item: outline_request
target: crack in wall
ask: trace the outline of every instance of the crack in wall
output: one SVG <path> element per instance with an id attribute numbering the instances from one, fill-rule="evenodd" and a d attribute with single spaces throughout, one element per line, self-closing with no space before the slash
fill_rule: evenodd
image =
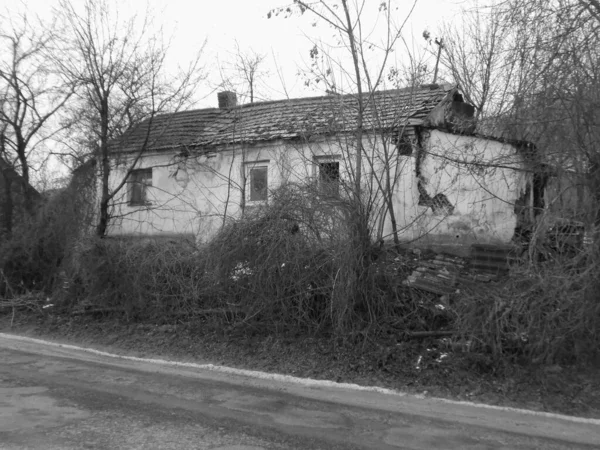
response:
<path id="1" fill-rule="evenodd" d="M 416 147 L 415 172 L 417 180 L 417 187 L 419 194 L 418 205 L 423 206 L 430 207 L 434 214 L 451 215 L 454 211 L 455 207 L 443 193 L 437 193 L 432 197 L 427 191 L 425 186 L 426 182 L 421 172 L 421 164 L 424 158 L 425 151 L 422 144 L 422 135 L 420 130 L 415 126 L 415 133 L 417 138 Z"/>

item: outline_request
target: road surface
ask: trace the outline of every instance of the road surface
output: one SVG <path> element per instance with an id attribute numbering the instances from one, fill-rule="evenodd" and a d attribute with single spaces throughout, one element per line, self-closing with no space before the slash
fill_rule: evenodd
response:
<path id="1" fill-rule="evenodd" d="M 208 449 L 212 450 L 321 449 L 547 449 L 600 448 L 600 421 L 485 407 L 354 387 L 252 373 L 223 368 L 190 364 L 178 365 L 146 360 L 118 358 L 92 351 L 0 334 L 0 448 L 10 450 L 33 449 Z"/>

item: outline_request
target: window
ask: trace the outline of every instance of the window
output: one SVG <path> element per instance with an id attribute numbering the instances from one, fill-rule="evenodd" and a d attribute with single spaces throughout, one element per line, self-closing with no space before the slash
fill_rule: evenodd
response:
<path id="1" fill-rule="evenodd" d="M 339 196 L 340 172 L 339 161 L 327 161 L 325 162 L 318 162 L 318 168 L 319 172 L 318 176 L 320 192 L 325 195 L 335 196 Z"/>
<path id="2" fill-rule="evenodd" d="M 413 148 L 412 143 L 409 137 L 407 136 L 402 136 L 402 137 L 397 143 L 397 145 L 398 155 L 405 156 L 411 156 L 413 152 Z"/>
<path id="3" fill-rule="evenodd" d="M 267 201 L 268 195 L 268 167 L 264 166 L 254 167 L 250 168 L 249 173 L 250 186 L 249 199 L 251 201 Z"/>
<path id="4" fill-rule="evenodd" d="M 152 186 L 152 168 L 144 169 L 133 170 L 130 175 L 128 180 L 129 188 L 129 205 L 134 206 L 145 205 L 149 205 L 148 194 L 148 188 Z"/>

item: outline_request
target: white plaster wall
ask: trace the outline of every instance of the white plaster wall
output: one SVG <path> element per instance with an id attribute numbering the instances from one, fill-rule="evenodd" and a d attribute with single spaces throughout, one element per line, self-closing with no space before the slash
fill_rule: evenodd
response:
<path id="1" fill-rule="evenodd" d="M 524 162 L 514 146 L 482 138 L 455 135 L 436 130 L 426 132 L 423 141 L 423 152 L 420 166 L 425 188 L 431 197 L 443 193 L 454 207 L 452 214 L 436 213 L 429 207 L 418 205 L 419 197 L 415 167 L 417 158 L 416 152 L 411 156 L 400 156 L 402 169 L 398 187 L 395 193 L 395 203 L 396 215 L 403 240 L 417 240 L 448 245 L 466 245 L 477 242 L 484 243 L 508 243 L 512 238 L 517 221 L 513 203 L 525 192 L 530 176 L 522 170 Z M 388 223 L 385 230 L 391 234 L 391 228 Z"/>
<path id="2" fill-rule="evenodd" d="M 318 156 L 336 156 L 342 154 L 338 141 L 306 144 L 280 142 L 258 146 L 225 148 L 205 156 L 192 156 L 184 160 L 167 153 L 147 155 L 140 159 L 135 168 L 153 168 L 152 186 L 149 193 L 150 204 L 144 207 L 128 205 L 129 192 L 126 185 L 115 198 L 108 235 L 144 235 L 163 236 L 183 234 L 192 234 L 201 242 L 209 239 L 222 226 L 225 215 L 229 218 L 240 216 L 244 183 L 249 190 L 249 179 L 244 176 L 252 166 L 268 166 L 269 189 L 273 189 L 285 182 L 296 182 L 305 181 L 315 175 L 314 158 Z M 121 164 L 115 164 L 111 173 L 111 188 L 115 188 L 124 177 L 130 163 L 125 158 Z M 189 179 L 185 182 L 176 180 L 182 176 L 179 171 L 185 170 Z M 261 203 L 250 201 L 246 195 L 246 207 L 252 207 Z"/>
<path id="3" fill-rule="evenodd" d="M 151 204 L 147 207 L 129 206 L 126 186 L 116 198 L 109 235 L 158 235 L 191 234 L 199 241 L 206 241 L 222 226 L 225 215 L 229 218 L 239 216 L 241 209 L 244 174 L 252 164 L 267 165 L 270 190 L 286 182 L 305 181 L 316 175 L 314 161 L 317 156 L 336 156 L 340 161 L 342 179 L 349 181 L 348 159 L 354 162 L 354 151 L 347 148 L 341 139 L 304 144 L 279 141 L 258 146 L 224 148 L 207 156 L 192 156 L 180 165 L 173 154 L 154 154 L 145 156 L 138 164 L 139 168 L 153 167 L 153 177 L 150 195 Z M 434 130 L 424 134 L 424 157 L 421 161 L 421 171 L 426 182 L 425 186 L 431 197 L 442 192 L 455 207 L 451 215 L 435 214 L 431 208 L 418 205 L 419 195 L 415 170 L 416 154 L 394 158 L 399 173 L 394 191 L 394 208 L 401 241 L 421 240 L 457 244 L 477 242 L 508 242 L 512 237 L 516 223 L 513 202 L 524 192 L 527 176 L 521 171 L 494 166 L 521 167 L 522 161 L 513 146 L 479 138 L 459 136 Z M 372 171 L 382 174 L 381 142 L 372 136 L 365 136 L 365 150 L 372 155 L 373 166 L 363 160 L 363 180 L 378 185 L 370 175 Z M 113 188 L 124 177 L 128 164 L 116 164 L 110 177 Z M 389 214 L 381 224 L 384 237 L 391 239 L 392 230 Z M 177 170 L 185 169 L 188 176 L 187 182 L 177 181 Z M 252 202 L 246 201 L 246 206 L 253 206 Z"/>

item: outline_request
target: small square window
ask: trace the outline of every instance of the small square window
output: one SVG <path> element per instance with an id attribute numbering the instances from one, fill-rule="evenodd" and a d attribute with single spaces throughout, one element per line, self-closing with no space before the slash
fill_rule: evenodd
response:
<path id="1" fill-rule="evenodd" d="M 340 166 L 338 161 L 330 161 L 326 162 L 322 162 L 318 163 L 319 175 L 319 189 L 322 194 L 326 195 L 335 196 L 339 196 L 340 174 Z"/>
<path id="2" fill-rule="evenodd" d="M 152 168 L 148 169 L 143 169 L 133 170 L 130 175 L 128 180 L 129 190 L 129 205 L 134 206 L 148 205 L 150 203 L 148 197 L 149 187 L 152 187 Z"/>
<path id="3" fill-rule="evenodd" d="M 250 201 L 267 201 L 268 195 L 268 167 L 254 167 L 249 170 L 250 188 Z"/>

